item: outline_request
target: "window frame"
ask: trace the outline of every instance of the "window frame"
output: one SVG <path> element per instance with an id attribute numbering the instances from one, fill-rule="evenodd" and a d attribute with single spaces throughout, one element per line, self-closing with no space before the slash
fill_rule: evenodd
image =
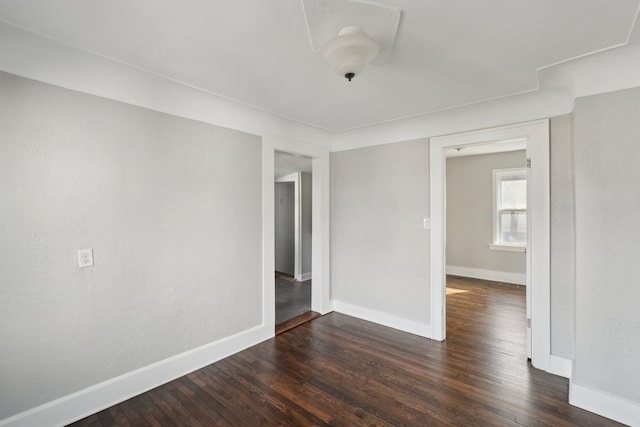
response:
<path id="1" fill-rule="evenodd" d="M 507 242 L 502 242 L 499 237 L 500 235 L 499 222 L 500 212 L 507 209 L 499 209 L 500 184 L 502 181 L 501 177 L 508 176 L 523 176 L 526 183 L 528 178 L 526 167 L 519 167 L 515 168 L 511 168 L 493 169 L 493 191 L 492 189 L 493 197 L 492 209 L 493 217 L 493 236 L 492 243 L 489 244 L 490 249 L 495 250 L 518 252 L 526 252 L 528 237 L 528 228 L 526 232 L 527 236 L 525 243 L 519 243 L 511 244 Z M 524 209 L 509 209 L 507 211 L 525 212 L 528 221 L 528 204 Z M 526 203 L 528 203 L 528 196 Z"/>

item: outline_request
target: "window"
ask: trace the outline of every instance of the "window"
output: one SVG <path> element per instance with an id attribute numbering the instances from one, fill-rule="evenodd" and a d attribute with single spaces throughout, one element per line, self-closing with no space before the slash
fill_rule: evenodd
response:
<path id="1" fill-rule="evenodd" d="M 527 243 L 527 184 L 525 167 L 515 169 L 498 169 L 493 171 L 494 191 L 494 241 L 491 249 L 510 249 L 503 247 L 525 248 Z"/>

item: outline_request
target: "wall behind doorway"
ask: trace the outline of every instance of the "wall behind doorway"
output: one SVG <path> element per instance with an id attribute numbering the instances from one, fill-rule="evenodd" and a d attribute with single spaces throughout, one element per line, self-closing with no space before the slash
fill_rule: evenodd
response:
<path id="1" fill-rule="evenodd" d="M 275 185 L 275 271 L 292 276 L 295 274 L 295 192 L 294 182 L 277 182 Z"/>
<path id="2" fill-rule="evenodd" d="M 301 230 L 302 234 L 301 239 L 301 256 L 302 280 L 306 280 L 311 279 L 312 263 L 312 173 L 303 172 L 301 175 L 301 195 L 302 199 L 301 206 Z"/>
<path id="3" fill-rule="evenodd" d="M 525 252 L 509 252 L 489 249 L 489 245 L 493 240 L 493 169 L 526 167 L 526 150 L 448 158 L 446 170 L 446 205 L 447 237 L 446 251 L 447 273 L 465 276 L 525 285 L 526 260 Z"/>

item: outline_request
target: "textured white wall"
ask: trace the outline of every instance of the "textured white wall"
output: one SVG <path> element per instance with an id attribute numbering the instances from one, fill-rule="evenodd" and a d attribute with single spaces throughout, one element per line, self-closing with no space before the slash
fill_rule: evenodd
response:
<path id="1" fill-rule="evenodd" d="M 447 237 L 446 264 L 453 266 L 502 272 L 525 274 L 526 262 L 525 253 L 490 250 L 488 244 L 493 242 L 493 169 L 526 167 L 526 151 L 518 151 L 449 158 L 446 163 Z"/>
<path id="2" fill-rule="evenodd" d="M 262 319 L 261 146 L 258 137 L 106 100 L 0 73 L 0 294 L 0 419 L 116 376 L 260 324 Z M 79 270 L 76 250 L 93 247 L 96 266 Z"/>
<path id="3" fill-rule="evenodd" d="M 428 273 L 429 269 L 428 232 L 422 228 L 423 218 L 428 216 L 429 183 L 428 143 L 425 139 L 335 153 L 331 154 L 332 182 L 332 299 L 418 322 L 429 322 L 429 294 Z"/>
<path id="4" fill-rule="evenodd" d="M 637 165 L 640 154 L 640 88 L 576 99 L 574 115 L 574 145 L 576 232 L 576 353 L 574 381 L 578 385 L 617 396 L 640 404 L 640 313 L 639 307 L 640 248 L 640 172 Z"/>
<path id="5" fill-rule="evenodd" d="M 551 231 L 551 354 L 570 360 L 575 358 L 575 216 L 573 176 L 573 153 L 571 129 L 572 119 L 570 115 L 554 117 L 550 121 L 550 165 L 551 207 L 550 211 Z"/>

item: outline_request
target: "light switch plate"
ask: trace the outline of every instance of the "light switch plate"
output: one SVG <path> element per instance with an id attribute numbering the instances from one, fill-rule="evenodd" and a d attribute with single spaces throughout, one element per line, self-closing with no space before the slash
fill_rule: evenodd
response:
<path id="1" fill-rule="evenodd" d="M 430 218 L 423 218 L 423 228 L 426 229 L 430 229 Z"/>

